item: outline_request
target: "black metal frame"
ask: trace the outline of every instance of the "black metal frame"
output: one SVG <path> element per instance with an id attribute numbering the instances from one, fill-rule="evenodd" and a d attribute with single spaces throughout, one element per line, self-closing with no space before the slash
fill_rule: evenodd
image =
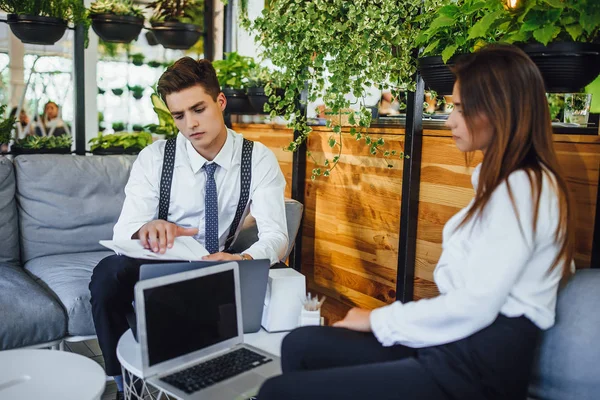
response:
<path id="1" fill-rule="evenodd" d="M 408 92 L 407 105 L 407 112 L 405 132 L 405 143 L 404 148 L 405 154 L 403 168 L 402 193 L 400 213 L 400 224 L 396 292 L 396 299 L 405 302 L 413 300 L 414 278 L 415 269 L 419 195 L 423 133 L 423 125 L 422 120 L 424 96 L 424 81 L 417 71 L 416 78 L 416 92 Z"/>
<path id="2" fill-rule="evenodd" d="M 600 268 L 600 175 L 597 188 L 596 206 L 594 226 L 592 246 L 592 250 L 590 268 Z"/>
<path id="3" fill-rule="evenodd" d="M 85 46 L 84 48 L 85 33 L 83 25 L 77 25 L 74 31 L 74 78 L 75 100 L 75 153 L 78 155 L 85 155 L 86 151 L 85 118 L 85 65 L 84 56 Z"/>
<path id="4" fill-rule="evenodd" d="M 293 154 L 292 175 L 292 181 L 291 194 L 293 199 L 304 205 L 305 193 L 306 164 L 307 152 L 307 145 L 305 140 Z M 297 271 L 301 271 L 302 262 L 302 250 L 303 216 L 296 237 L 295 244 L 290 255 L 289 266 Z M 294 131 L 294 141 L 299 137 L 299 132 Z"/>

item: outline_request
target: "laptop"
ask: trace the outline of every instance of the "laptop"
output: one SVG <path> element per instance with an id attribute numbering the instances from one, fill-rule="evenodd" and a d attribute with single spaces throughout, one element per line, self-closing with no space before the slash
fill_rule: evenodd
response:
<path id="1" fill-rule="evenodd" d="M 143 375 L 150 384 L 179 399 L 194 399 L 229 400 L 253 396 L 265 380 L 281 373 L 279 358 L 273 355 L 244 343 L 243 337 L 239 269 L 237 261 L 140 281 L 135 286 L 135 302 L 140 343 Z"/>
<path id="2" fill-rule="evenodd" d="M 239 261 L 239 266 L 243 329 L 243 333 L 254 333 L 260 330 L 270 266 L 270 262 L 267 258 L 266 259 L 252 260 Z M 197 262 L 168 263 L 158 264 L 146 264 L 141 266 L 139 276 L 140 280 L 144 280 L 172 274 L 227 263 L 224 261 L 218 262 L 202 261 Z"/>

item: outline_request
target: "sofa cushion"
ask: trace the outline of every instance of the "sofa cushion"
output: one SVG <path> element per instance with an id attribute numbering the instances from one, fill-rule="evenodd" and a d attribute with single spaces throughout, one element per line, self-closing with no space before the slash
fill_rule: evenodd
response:
<path id="1" fill-rule="evenodd" d="M 20 256 L 17 211 L 15 199 L 15 180 L 12 162 L 5 157 L 0 156 L 0 228 L 0 259 L 0 263 L 5 263 L 16 266 L 20 266 Z"/>
<path id="2" fill-rule="evenodd" d="M 89 285 L 93 269 L 103 258 L 115 254 L 110 251 L 99 251 L 95 252 L 77 253 L 47 256 L 34 259 L 25 264 L 25 269 L 33 275 L 39 283 L 55 295 L 62 304 L 67 313 L 68 319 L 67 331 L 69 335 L 96 335 L 91 312 Z"/>
<path id="3" fill-rule="evenodd" d="M 29 346 L 44 343 L 63 338 L 66 334 L 67 321 L 64 310 L 57 300 L 39 285 L 35 283 L 31 276 L 21 268 L 4 263 L 0 263 L 0 350 Z"/>
<path id="4" fill-rule="evenodd" d="M 530 391 L 531 398 L 546 400 L 564 400 L 568 399 L 587 400 L 599 399 L 600 392 L 600 347 L 597 341 L 600 336 L 600 314 L 597 309 L 600 302 L 600 269 L 579 270 L 563 290 L 558 295 L 556 325 L 544 333 L 538 349 L 537 359 L 533 370 Z"/>
<path id="5" fill-rule="evenodd" d="M 104 156 L 22 155 L 15 158 L 17 197 L 19 212 L 21 246 L 23 263 L 38 257 L 59 254 L 95 251 L 104 249 L 97 241 L 112 238 L 112 230 L 119 216 L 124 199 L 124 189 L 135 156 Z"/>
<path id="6" fill-rule="evenodd" d="M 288 234 L 289 241 L 285 256 L 281 259 L 283 260 L 287 259 L 295 243 L 295 239 L 302 219 L 303 207 L 302 203 L 292 199 L 285 199 L 285 206 Z M 244 221 L 243 225 L 232 247 L 232 252 L 242 252 L 247 249 L 258 240 L 258 229 L 255 218 L 250 215 L 248 215 Z"/>

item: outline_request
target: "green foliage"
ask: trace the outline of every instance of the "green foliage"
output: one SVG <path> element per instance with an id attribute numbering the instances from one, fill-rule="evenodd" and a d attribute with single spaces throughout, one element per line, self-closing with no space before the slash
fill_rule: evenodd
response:
<path id="1" fill-rule="evenodd" d="M 170 21 L 194 24 L 203 27 L 204 23 L 204 0 L 155 0 L 146 7 L 154 11 L 150 20 L 153 22 L 166 22 Z"/>
<path id="2" fill-rule="evenodd" d="M 89 143 L 91 144 L 90 150 L 93 151 L 99 148 L 106 149 L 112 147 L 122 147 L 125 149 L 133 148 L 141 150 L 152 143 L 152 136 L 146 132 L 138 132 L 134 133 L 112 134 L 104 135 L 100 132 L 97 137 L 90 139 Z"/>
<path id="3" fill-rule="evenodd" d="M 112 127 L 115 132 L 119 132 L 124 130 L 126 127 L 126 125 L 122 122 L 118 121 L 120 122 L 116 122 L 112 123 Z"/>
<path id="4" fill-rule="evenodd" d="M 124 91 L 123 88 L 115 88 L 111 89 L 112 93 L 117 96 L 121 96 L 122 95 Z"/>
<path id="5" fill-rule="evenodd" d="M 122 16 L 131 16 L 140 18 L 144 18 L 142 9 L 134 5 L 132 0 L 97 0 L 90 5 L 89 12 L 90 15 L 103 14 L 110 14 Z"/>
<path id="6" fill-rule="evenodd" d="M 12 132 L 16 122 L 16 117 L 10 117 L 4 118 L 6 107 L 3 103 L 0 107 L 0 144 L 10 143 Z"/>
<path id="7" fill-rule="evenodd" d="M 159 68 L 163 67 L 163 63 L 162 63 L 158 61 L 152 60 L 147 63 L 148 66 L 152 68 Z"/>
<path id="8" fill-rule="evenodd" d="M 25 149 L 56 149 L 71 148 L 72 144 L 72 136 L 65 134 L 60 136 L 37 136 L 29 135 L 22 139 L 16 140 L 14 146 L 19 147 Z"/>
<path id="9" fill-rule="evenodd" d="M 137 66 L 142 66 L 144 62 L 145 57 L 144 54 L 140 53 L 133 53 L 135 54 L 130 54 L 129 57 L 132 63 Z"/>
<path id="10" fill-rule="evenodd" d="M 213 61 L 213 65 L 216 71 L 219 82 L 222 88 L 242 89 L 248 86 L 250 71 L 254 70 L 257 66 L 252 57 L 241 56 L 236 52 L 231 52 L 226 55 L 226 59 Z"/>
<path id="11" fill-rule="evenodd" d="M 143 93 L 145 90 L 145 88 L 139 85 L 129 86 L 128 84 L 128 88 L 129 90 L 132 94 L 134 98 L 139 100 L 140 99 L 143 97 Z"/>
<path id="12" fill-rule="evenodd" d="M 538 42 L 545 45 L 554 41 L 593 42 L 598 36 L 600 25 L 600 2 L 596 0 L 520 0 L 519 6 L 513 10 L 506 8 L 502 0 L 450 0 L 450 3 L 437 10 L 436 17 L 417 38 L 416 44 L 424 48 L 422 55 L 441 55 L 445 63 L 455 54 L 470 53 L 485 44 L 494 42 L 519 43 Z"/>
<path id="13" fill-rule="evenodd" d="M 294 152 L 309 137 L 311 130 L 303 113 L 297 106 L 297 101 L 307 81 L 308 89 L 308 101 L 314 101 L 318 98 L 324 99 L 325 107 L 335 114 L 351 105 L 345 94 L 352 94 L 359 99 L 360 112 L 359 131 L 354 136 L 366 141 L 366 133 L 370 124 L 370 112 L 361 100 L 368 89 L 375 85 L 391 86 L 394 92 L 403 88 L 413 89 L 414 85 L 413 75 L 416 71 L 415 39 L 421 30 L 421 25 L 427 24 L 433 17 L 432 11 L 441 4 L 447 4 L 449 0 L 358 0 L 354 1 L 328 0 L 300 1 L 294 0 L 273 0 L 253 22 L 244 16 L 241 24 L 255 34 L 255 40 L 263 50 L 262 57 L 271 61 L 277 69 L 273 74 L 285 91 L 285 95 L 270 100 L 271 116 L 282 114 L 290 121 L 288 126 L 300 133 L 296 140 L 290 143 L 287 149 Z M 326 160 L 328 172 L 338 164 L 332 160 Z M 315 168 L 315 176 L 324 175 L 324 168 Z M 273 96 L 271 85 L 266 85 L 267 95 Z M 422 10 L 424 16 L 417 19 Z M 341 150 L 341 145 L 336 145 L 336 149 Z M 376 147 L 375 154 L 381 153 Z"/>
<path id="14" fill-rule="evenodd" d="M 564 94 L 547 94 L 547 99 L 549 107 L 550 116 L 551 120 L 556 120 L 560 112 L 563 108 L 565 104 L 564 99 Z"/>
<path id="15" fill-rule="evenodd" d="M 164 103 L 156 93 L 151 94 L 151 100 L 153 104 L 153 108 L 159 120 L 159 124 L 150 124 L 145 126 L 145 129 L 152 133 L 156 134 L 165 135 L 165 138 L 168 139 L 176 137 L 179 131 L 175 124 L 173 117 Z"/>

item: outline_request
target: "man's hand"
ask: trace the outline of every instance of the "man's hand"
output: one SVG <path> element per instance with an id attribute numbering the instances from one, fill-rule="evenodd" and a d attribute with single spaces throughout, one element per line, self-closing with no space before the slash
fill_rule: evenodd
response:
<path id="1" fill-rule="evenodd" d="M 140 229 L 132 238 L 139 238 L 144 248 L 149 249 L 156 253 L 164 254 L 168 248 L 172 248 L 175 238 L 181 236 L 195 236 L 198 232 L 198 228 L 184 228 L 173 223 L 163 220 L 154 220 L 143 225 Z"/>
<path id="2" fill-rule="evenodd" d="M 371 332 L 371 327 L 370 318 L 371 310 L 360 309 L 355 307 L 349 310 L 345 318 L 344 319 L 333 324 L 334 327 L 346 328 L 352 330 L 362 332 Z"/>
<path id="3" fill-rule="evenodd" d="M 223 252 L 218 252 L 202 257 L 202 260 L 209 261 L 238 261 L 242 260 L 242 256 L 235 254 L 231 254 Z"/>

